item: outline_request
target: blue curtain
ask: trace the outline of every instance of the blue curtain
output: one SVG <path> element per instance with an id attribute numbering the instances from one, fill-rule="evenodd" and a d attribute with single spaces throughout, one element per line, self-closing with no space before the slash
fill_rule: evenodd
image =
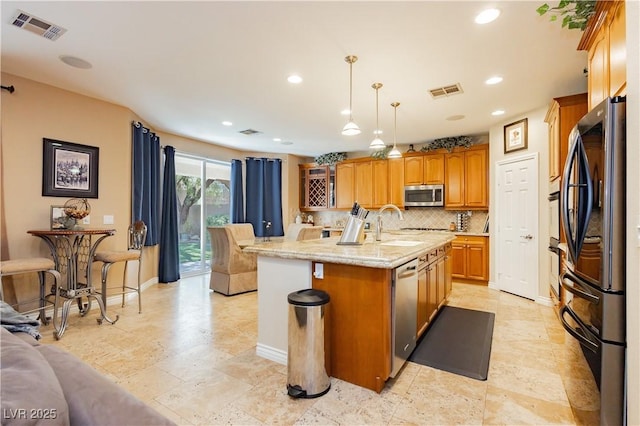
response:
<path id="1" fill-rule="evenodd" d="M 284 236 L 282 216 L 282 170 L 280 159 L 255 158 L 246 158 L 246 221 L 253 224 L 256 236 L 260 237 L 269 236 Z M 271 221 L 271 228 L 267 231 L 266 223 Z"/>
<path id="2" fill-rule="evenodd" d="M 231 163 L 230 192 L 230 215 L 231 223 L 245 223 L 243 191 L 242 164 L 241 160 L 233 159 Z"/>
<path id="3" fill-rule="evenodd" d="M 163 185 L 162 212 L 162 223 L 160 235 L 159 268 L 159 282 L 165 283 L 174 282 L 180 279 L 179 267 L 178 234 L 178 206 L 176 190 L 175 169 L 175 149 L 169 145 L 164 148 L 165 158 Z"/>
<path id="4" fill-rule="evenodd" d="M 132 215 L 133 221 L 140 220 L 144 221 L 148 229 L 145 245 L 150 247 L 159 243 L 160 191 L 160 140 L 157 136 L 138 122 L 133 122 L 132 126 L 133 164 L 133 186 Z"/>

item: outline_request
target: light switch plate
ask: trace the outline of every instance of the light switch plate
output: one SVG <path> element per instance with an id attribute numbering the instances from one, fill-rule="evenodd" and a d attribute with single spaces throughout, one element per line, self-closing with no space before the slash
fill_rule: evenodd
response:
<path id="1" fill-rule="evenodd" d="M 104 215 L 103 218 L 103 224 L 107 225 L 111 225 L 114 224 L 114 216 L 112 215 Z"/>

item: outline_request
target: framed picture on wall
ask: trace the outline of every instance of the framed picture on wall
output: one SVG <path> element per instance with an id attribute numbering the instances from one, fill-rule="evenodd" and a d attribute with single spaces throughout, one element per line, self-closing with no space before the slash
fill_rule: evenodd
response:
<path id="1" fill-rule="evenodd" d="M 527 118 L 526 118 L 504 126 L 504 153 L 507 153 L 524 149 L 527 149 Z"/>
<path id="2" fill-rule="evenodd" d="M 47 196 L 81 198 L 98 198 L 99 148 L 91 146 L 43 138 L 43 160 L 42 195 Z"/>

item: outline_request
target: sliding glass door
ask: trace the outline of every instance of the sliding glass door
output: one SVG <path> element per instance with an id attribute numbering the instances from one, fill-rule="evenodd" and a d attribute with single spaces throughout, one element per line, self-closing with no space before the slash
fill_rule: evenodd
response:
<path id="1" fill-rule="evenodd" d="M 210 272 L 211 246 L 207 226 L 223 225 L 230 222 L 230 164 L 213 160 L 192 156 L 177 153 L 175 158 L 176 168 L 176 188 L 178 197 L 178 217 L 180 268 L 181 277 Z"/>

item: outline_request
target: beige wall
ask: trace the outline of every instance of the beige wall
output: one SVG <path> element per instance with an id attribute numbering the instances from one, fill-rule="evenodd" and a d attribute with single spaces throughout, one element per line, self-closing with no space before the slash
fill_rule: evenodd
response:
<path id="1" fill-rule="evenodd" d="M 26 233 L 31 229 L 49 229 L 49 206 L 63 204 L 69 197 L 45 197 L 41 196 L 42 174 L 42 138 L 49 138 L 99 147 L 99 199 L 88 199 L 92 209 L 89 227 L 103 227 L 103 215 L 112 215 L 117 233 L 100 244 L 102 249 L 121 249 L 126 247 L 126 230 L 131 220 L 131 121 L 138 120 L 146 124 L 144 119 L 128 108 L 81 95 L 2 72 L 2 85 L 14 85 L 17 90 L 12 94 L 2 90 L 1 133 L 1 213 L 2 244 L 1 259 L 38 256 L 49 256 L 49 250 L 41 240 Z M 210 144 L 152 129 L 160 136 L 162 145 L 173 145 L 177 151 L 223 161 L 229 161 L 234 158 L 243 159 L 247 156 L 265 156 L 283 158 L 283 214 L 286 224 L 290 219 L 292 209 L 297 209 L 298 161 L 296 156 L 245 152 Z M 158 246 L 146 249 L 143 282 L 157 278 Z M 100 278 L 94 266 L 93 281 Z M 115 265 L 111 276 L 120 275 Z M 26 282 L 26 277 L 16 283 Z M 292 184 L 292 191 L 287 190 Z"/>

